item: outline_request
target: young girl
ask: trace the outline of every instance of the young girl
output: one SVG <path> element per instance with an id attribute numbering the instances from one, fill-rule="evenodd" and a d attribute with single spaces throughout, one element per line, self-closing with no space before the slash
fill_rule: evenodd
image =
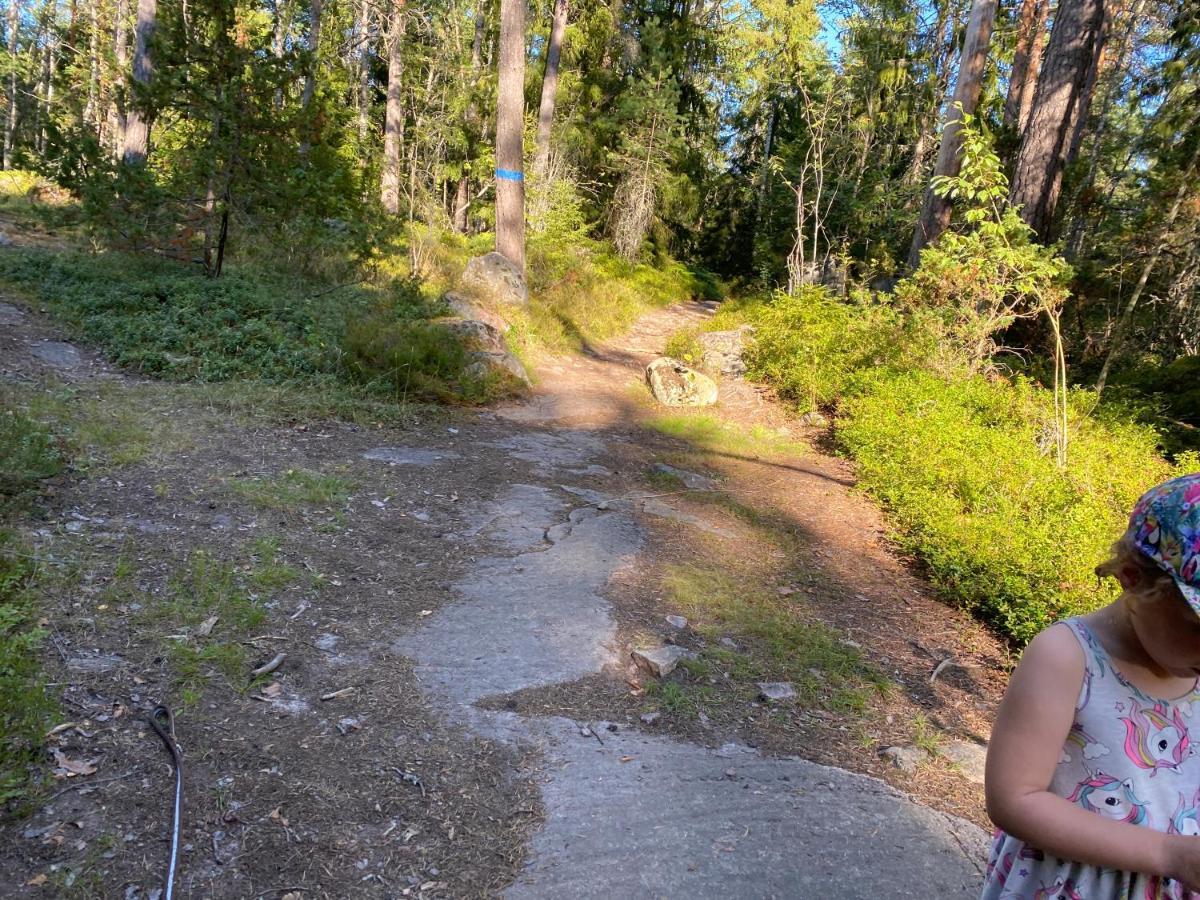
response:
<path id="1" fill-rule="evenodd" d="M 1200 529 L 1200 474 L 1174 479 L 1147 492 L 1136 504 L 1127 531 L 1097 574 L 1117 577 L 1124 591 L 1119 598 L 1099 611 L 1054 625 L 1032 640 L 1012 677 L 993 730 L 986 767 L 987 810 L 997 828 L 983 893 L 984 900 L 1035 898 L 1077 900 L 1200 900 Z"/>

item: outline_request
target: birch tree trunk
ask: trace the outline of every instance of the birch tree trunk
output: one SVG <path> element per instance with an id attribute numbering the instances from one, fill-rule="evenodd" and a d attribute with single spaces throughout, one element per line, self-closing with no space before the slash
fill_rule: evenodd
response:
<path id="1" fill-rule="evenodd" d="M 149 87 L 153 76 L 153 63 L 149 44 L 156 26 L 157 0 L 138 0 L 135 33 L 135 45 L 132 72 L 132 81 L 144 89 Z M 126 165 L 143 165 L 148 157 L 150 126 L 149 111 L 142 98 L 138 98 L 135 93 L 127 113 L 123 153 L 123 159 Z"/>
<path id="2" fill-rule="evenodd" d="M 496 250 L 507 258 L 523 272 L 525 264 L 524 243 L 523 106 L 525 51 L 525 0 L 501 0 L 501 9 L 496 136 Z"/>
<path id="3" fill-rule="evenodd" d="M 540 101 L 533 170 L 536 175 L 542 178 L 545 174 L 549 159 L 551 134 L 556 101 L 562 43 L 568 16 L 568 0 L 555 0 Z"/>
<path id="4" fill-rule="evenodd" d="M 1045 37 L 1045 26 L 1048 9 L 1048 0 L 1022 0 L 1019 14 L 1017 40 L 1003 115 L 1004 124 L 1019 134 L 1023 133 L 1027 124 L 1037 82 Z"/>
<path id="5" fill-rule="evenodd" d="M 117 0 L 114 25 L 114 53 L 118 83 L 126 77 L 126 68 L 128 64 L 128 27 L 129 9 L 128 0 Z M 110 138 L 115 157 L 119 157 L 124 148 L 126 128 L 126 108 L 127 100 L 118 89 L 110 100 Z"/>
<path id="6" fill-rule="evenodd" d="M 398 215 L 400 207 L 401 147 L 401 132 L 403 120 L 402 95 L 403 61 L 402 57 L 403 41 L 406 25 L 405 0 L 393 0 L 387 37 L 388 57 L 388 80 L 385 113 L 383 159 L 381 178 L 381 202 L 385 211 L 392 215 Z"/>
<path id="7" fill-rule="evenodd" d="M 953 95 L 946 111 L 940 147 L 933 176 L 956 176 L 961 168 L 959 135 L 961 115 L 974 113 L 981 93 L 983 75 L 997 8 L 997 0 L 973 0 Z M 926 193 L 921 215 L 915 230 L 908 260 L 909 269 L 915 269 L 919 264 L 921 250 L 939 236 L 949 224 L 952 208 L 949 198 L 937 195 L 930 186 Z"/>
<path id="8" fill-rule="evenodd" d="M 1024 136 L 1021 145 L 1010 189 L 1010 200 L 1042 241 L 1049 241 L 1062 183 L 1063 171 L 1069 163 L 1074 124 L 1083 105 L 1088 76 L 1096 55 L 1101 50 L 1106 30 L 1104 0 L 1060 0 Z"/>
<path id="9" fill-rule="evenodd" d="M 318 64 L 318 57 L 320 46 L 320 36 L 323 5 L 323 0 L 310 0 L 310 28 L 307 41 L 307 48 L 310 58 L 301 95 L 301 110 L 307 112 L 316 90 L 316 71 Z M 310 148 L 310 142 L 306 136 L 300 143 L 299 150 L 301 157 L 306 157 Z M 308 130 L 306 122 L 302 127 L 307 134 Z"/>
<path id="10" fill-rule="evenodd" d="M 358 78 L 357 91 L 357 118 L 358 142 L 360 147 L 365 145 L 370 124 L 369 75 L 367 62 L 369 46 L 369 9 L 368 0 L 359 2 L 356 35 L 359 42 L 357 60 L 357 74 Z"/>

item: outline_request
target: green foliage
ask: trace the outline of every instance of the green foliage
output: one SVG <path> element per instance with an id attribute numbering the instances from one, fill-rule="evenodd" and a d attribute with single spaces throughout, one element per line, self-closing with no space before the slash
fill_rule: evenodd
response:
<path id="1" fill-rule="evenodd" d="M 756 328 L 756 337 L 746 356 L 751 377 L 774 384 L 781 394 L 805 410 L 831 404 L 842 394 L 857 371 L 874 367 L 895 367 L 914 363 L 930 346 L 891 306 L 866 298 L 861 303 L 846 303 L 835 299 L 822 287 L 804 287 L 792 297 L 781 292 L 743 307 L 742 313 Z"/>
<path id="2" fill-rule="evenodd" d="M 958 176 L 934 178 L 933 190 L 957 201 L 966 229 L 946 231 L 935 244 L 922 252 L 919 268 L 896 286 L 896 301 L 908 307 L 921 322 L 922 330 L 935 336 L 948 369 L 962 362 L 973 371 L 990 364 L 997 348 L 995 336 L 1020 318 L 1030 318 L 1044 312 L 1055 316 L 1065 299 L 1071 268 L 1053 249 L 1033 243 L 1034 234 L 1007 202 L 1008 182 L 988 135 L 960 108 L 961 170 Z"/>
<path id="3" fill-rule="evenodd" d="M 65 463 L 56 440 L 46 427 L 15 408 L 9 407 L 0 412 L 0 515 L 11 504 L 20 500 L 37 486 L 41 481 L 58 473 L 64 468 Z"/>
<path id="4" fill-rule="evenodd" d="M 20 799 L 27 791 L 32 775 L 32 764 L 40 753 L 42 738 L 54 707 L 46 692 L 38 658 L 45 632 L 36 625 L 36 596 L 33 589 L 35 570 L 29 555 L 29 549 L 9 531 L 0 527 L 0 807 Z"/>
<path id="5" fill-rule="evenodd" d="M 844 399 L 837 435 L 858 462 L 862 485 L 887 506 L 902 547 L 921 556 L 934 582 L 947 594 L 1020 644 L 1060 617 L 1090 611 L 1112 597 L 1112 585 L 1098 586 L 1093 570 L 1123 530 L 1129 510 L 1142 491 L 1171 474 L 1171 467 L 1157 454 L 1154 430 L 1129 423 L 1121 410 L 1094 412 L 1089 394 L 1072 395 L 1071 465 L 1062 471 L 1053 456 L 1053 402 L 1049 392 L 1021 379 L 1013 383 L 976 376 L 948 381 L 931 373 L 914 372 L 874 373 L 860 380 L 858 393 Z"/>
<path id="6" fill-rule="evenodd" d="M 343 476 L 316 472 L 304 469 L 289 469 L 274 478 L 256 478 L 229 482 L 235 492 L 257 507 L 272 509 L 288 509 L 304 506 L 330 506 L 344 503 L 354 486 L 353 482 Z"/>

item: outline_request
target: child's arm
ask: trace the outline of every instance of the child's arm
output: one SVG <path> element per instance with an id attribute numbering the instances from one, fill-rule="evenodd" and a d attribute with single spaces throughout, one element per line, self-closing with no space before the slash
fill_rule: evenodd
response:
<path id="1" fill-rule="evenodd" d="M 1073 721 L 1084 670 L 1083 650 L 1066 626 L 1049 628 L 1030 643 L 1012 677 L 997 717 L 988 751 L 986 771 L 987 812 L 995 824 L 1009 834 L 1055 856 L 1103 867 L 1176 878 L 1192 889 L 1200 884 L 1200 839 L 1168 835 L 1151 829 L 1105 818 L 1047 790 Z"/>

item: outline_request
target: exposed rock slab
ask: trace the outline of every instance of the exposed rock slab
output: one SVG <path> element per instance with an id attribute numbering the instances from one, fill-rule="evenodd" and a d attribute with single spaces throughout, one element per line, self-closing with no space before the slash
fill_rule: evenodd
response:
<path id="1" fill-rule="evenodd" d="M 460 293 L 451 291 L 444 295 L 443 300 L 454 315 L 463 319 L 481 321 L 503 334 L 507 334 L 511 327 L 510 323 L 501 315 L 484 305 Z"/>
<path id="2" fill-rule="evenodd" d="M 80 368 L 83 364 L 83 359 L 78 350 L 70 343 L 58 341 L 41 341 L 31 345 L 30 352 L 37 359 L 55 368 L 66 370 L 72 370 Z"/>
<path id="3" fill-rule="evenodd" d="M 391 465 L 410 465 L 422 467 L 432 466 L 447 460 L 457 459 L 461 457 L 457 452 L 450 450 L 436 450 L 416 448 L 394 447 L 379 447 L 367 451 L 363 454 L 363 458 L 368 460 L 385 462 Z"/>
<path id="4" fill-rule="evenodd" d="M 745 374 L 747 370 L 744 355 L 747 343 L 754 333 L 753 326 L 745 325 L 735 330 L 707 332 L 699 335 L 696 340 L 701 349 L 701 360 L 704 370 L 725 376 L 739 377 Z"/>
<path id="5" fill-rule="evenodd" d="M 984 784 L 984 777 L 987 751 L 986 747 L 973 742 L 955 739 L 947 742 L 939 747 L 939 753 L 945 758 L 954 763 L 965 778 L 973 783 L 980 785 Z"/>

